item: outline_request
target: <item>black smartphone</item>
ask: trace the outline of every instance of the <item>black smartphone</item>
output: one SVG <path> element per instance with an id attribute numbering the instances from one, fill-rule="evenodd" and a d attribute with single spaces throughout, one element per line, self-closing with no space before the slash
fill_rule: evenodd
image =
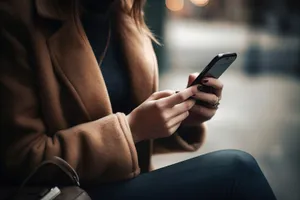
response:
<path id="1" fill-rule="evenodd" d="M 206 77 L 213 77 L 217 79 L 223 74 L 236 59 L 237 58 L 237 54 L 235 53 L 222 53 L 215 56 L 212 60 L 204 69 L 189 87 L 197 84 L 201 84 L 201 80 Z"/>
<path id="2" fill-rule="evenodd" d="M 188 86 L 191 86 L 201 84 L 202 79 L 206 77 L 212 77 L 218 79 L 229 67 L 236 59 L 238 54 L 234 53 L 222 53 L 215 56 L 212 60 L 204 69 L 193 82 L 193 83 Z M 202 85 L 200 91 L 208 93 L 214 93 L 214 89 L 211 87 Z M 211 105 L 206 102 L 203 102 L 199 100 L 196 100 L 196 104 L 199 105 L 207 107 L 211 107 Z"/>

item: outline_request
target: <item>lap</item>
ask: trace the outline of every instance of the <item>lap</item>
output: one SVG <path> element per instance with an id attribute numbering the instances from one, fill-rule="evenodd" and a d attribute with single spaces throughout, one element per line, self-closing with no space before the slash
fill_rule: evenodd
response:
<path id="1" fill-rule="evenodd" d="M 92 198 L 96 200 L 132 198 L 135 199 L 180 199 L 229 199 L 233 197 L 232 189 L 236 186 L 236 182 L 243 178 L 246 168 L 247 177 L 250 174 L 257 174 L 261 173 L 260 170 L 252 156 L 244 152 L 232 150 L 225 150 L 211 153 L 176 164 L 147 173 L 139 175 L 139 176 L 133 179 L 111 184 L 106 184 L 90 190 L 88 191 Z"/>

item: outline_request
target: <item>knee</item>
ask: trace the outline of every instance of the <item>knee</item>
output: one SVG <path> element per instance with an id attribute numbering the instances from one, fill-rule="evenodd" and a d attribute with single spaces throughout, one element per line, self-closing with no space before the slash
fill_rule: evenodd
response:
<path id="1" fill-rule="evenodd" d="M 248 172 L 256 172 L 254 173 L 260 172 L 260 169 L 254 157 L 250 154 L 243 151 L 237 150 L 226 150 L 218 152 L 222 158 L 223 162 L 232 168 L 234 172 L 238 173 L 247 171 Z"/>

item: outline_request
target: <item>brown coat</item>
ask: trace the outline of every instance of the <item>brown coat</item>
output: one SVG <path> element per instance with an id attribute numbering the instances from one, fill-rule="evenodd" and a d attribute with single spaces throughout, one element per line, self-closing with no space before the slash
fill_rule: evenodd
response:
<path id="1" fill-rule="evenodd" d="M 204 130 L 203 126 L 187 128 L 183 127 L 171 137 L 153 141 L 145 141 L 135 145 L 125 115 L 121 113 L 113 114 L 104 80 L 97 62 L 82 26 L 75 0 L 0 0 L 0 7 L 0 90 L 1 100 L 0 109 L 1 163 L 7 176 L 13 181 L 20 181 L 36 166 L 42 161 L 53 156 L 61 156 L 75 168 L 84 183 L 113 181 L 137 176 L 142 171 L 151 171 L 150 156 L 156 152 L 183 151 L 195 151 L 202 143 Z M 122 50 L 130 75 L 134 102 L 137 106 L 158 89 L 158 80 L 157 63 L 150 39 L 143 32 L 138 30 L 131 17 L 124 13 L 117 17 L 117 27 L 122 44 Z"/>

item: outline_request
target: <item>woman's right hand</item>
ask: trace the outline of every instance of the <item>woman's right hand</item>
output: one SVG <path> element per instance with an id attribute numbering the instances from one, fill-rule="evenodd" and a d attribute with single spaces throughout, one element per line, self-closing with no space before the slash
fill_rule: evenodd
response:
<path id="1" fill-rule="evenodd" d="M 194 100 L 189 100 L 189 98 L 197 93 L 197 86 L 194 86 L 177 93 L 173 91 L 165 91 L 157 92 L 153 94 L 144 102 L 130 113 L 127 118 L 135 143 L 139 142 L 143 140 L 162 138 L 170 136 L 178 129 L 183 120 L 187 118 L 189 114 L 189 110 L 194 106 L 195 102 Z"/>

